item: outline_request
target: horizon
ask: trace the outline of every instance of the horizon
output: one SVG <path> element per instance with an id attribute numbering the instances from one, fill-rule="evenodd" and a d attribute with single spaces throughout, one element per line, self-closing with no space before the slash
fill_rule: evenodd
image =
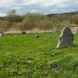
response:
<path id="1" fill-rule="evenodd" d="M 78 0 L 57 0 L 59 1 L 55 0 L 0 0 L 0 16 L 5 16 L 7 13 L 8 12 L 11 10 L 15 9 L 17 13 L 17 14 L 22 15 L 28 13 L 35 13 L 50 14 L 62 13 L 71 12 L 78 11 Z"/>

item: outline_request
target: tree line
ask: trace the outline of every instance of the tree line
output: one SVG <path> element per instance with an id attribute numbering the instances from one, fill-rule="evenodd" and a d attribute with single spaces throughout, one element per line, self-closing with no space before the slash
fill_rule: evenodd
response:
<path id="1" fill-rule="evenodd" d="M 54 30 L 59 30 L 64 26 L 67 24 L 69 24 L 71 20 L 69 20 L 60 16 L 59 17 L 57 16 L 51 16 L 51 17 L 47 15 L 40 14 L 36 13 L 29 13 L 25 15 L 19 16 L 20 15 L 16 15 L 16 11 L 14 10 L 10 11 L 12 12 L 8 12 L 7 16 L 3 17 L 0 17 L 0 31 L 7 31 L 11 28 L 16 28 L 21 31 L 32 30 L 35 28 L 37 28 L 41 30 L 51 30 L 56 29 Z M 77 20 L 75 20 L 76 22 L 77 24 Z"/>

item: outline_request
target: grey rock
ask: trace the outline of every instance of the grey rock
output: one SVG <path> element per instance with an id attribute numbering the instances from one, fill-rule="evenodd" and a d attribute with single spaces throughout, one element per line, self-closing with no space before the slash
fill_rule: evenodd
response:
<path id="1" fill-rule="evenodd" d="M 57 48 L 62 48 L 74 46 L 73 45 L 74 36 L 70 28 L 68 27 L 64 27 L 62 31 L 61 32 L 57 45 L 56 49 Z"/>
<path id="2" fill-rule="evenodd" d="M 27 32 L 22 32 L 23 35 L 27 34 L 25 33 Z"/>
<path id="3" fill-rule="evenodd" d="M 50 65 L 52 70 L 57 73 L 60 71 L 60 64 L 56 63 L 54 63 Z"/>

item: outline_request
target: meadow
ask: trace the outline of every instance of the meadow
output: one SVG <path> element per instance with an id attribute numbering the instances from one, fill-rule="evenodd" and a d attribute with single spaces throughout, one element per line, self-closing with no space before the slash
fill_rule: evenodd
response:
<path id="1" fill-rule="evenodd" d="M 54 33 L 48 32 L 50 33 L 31 33 L 23 35 L 21 34 L 9 34 L 2 37 L 0 37 L 0 78 L 78 78 L 78 45 L 77 47 L 78 43 L 78 33 L 76 34 L 75 34 L 74 38 L 74 42 L 75 46 L 71 48 L 56 49 L 55 47 L 56 47 L 57 42 L 59 34 L 58 33 Z M 53 66 L 53 64 L 55 64 L 58 66 Z"/>

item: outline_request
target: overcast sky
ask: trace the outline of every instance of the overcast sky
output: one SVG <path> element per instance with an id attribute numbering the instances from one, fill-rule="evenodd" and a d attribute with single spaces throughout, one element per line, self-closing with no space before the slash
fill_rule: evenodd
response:
<path id="1" fill-rule="evenodd" d="M 0 0 L 0 16 L 4 16 L 8 11 L 13 9 L 17 10 L 17 13 L 20 14 L 24 14 L 29 12 L 33 12 L 46 13 L 44 14 L 49 13 L 58 13 L 72 11 L 78 11 L 78 0 Z"/>

